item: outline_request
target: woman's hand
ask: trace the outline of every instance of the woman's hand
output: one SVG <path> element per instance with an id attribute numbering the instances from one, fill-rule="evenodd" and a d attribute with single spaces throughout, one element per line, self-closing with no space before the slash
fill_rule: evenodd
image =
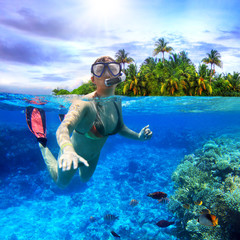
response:
<path id="1" fill-rule="evenodd" d="M 152 135 L 152 131 L 149 129 L 149 125 L 146 126 L 142 129 L 138 135 L 139 139 L 142 141 L 148 140 L 151 139 Z"/>
<path id="2" fill-rule="evenodd" d="M 62 168 L 62 171 L 66 171 L 71 169 L 73 165 L 73 169 L 77 169 L 79 164 L 79 162 L 84 164 L 87 167 L 89 167 L 89 165 L 87 161 L 76 153 L 75 151 L 64 151 L 64 152 L 61 156 L 58 161 L 59 165 L 59 168 Z"/>

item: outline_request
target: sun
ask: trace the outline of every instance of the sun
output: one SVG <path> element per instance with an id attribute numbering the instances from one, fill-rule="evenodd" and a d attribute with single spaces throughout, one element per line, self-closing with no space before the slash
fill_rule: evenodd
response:
<path id="1" fill-rule="evenodd" d="M 87 2 L 86 0 L 89 9 L 89 13 L 94 15 L 96 18 L 96 14 L 100 18 L 104 17 L 105 18 L 111 18 L 119 14 L 119 12 L 121 9 L 121 1 L 119 0 L 88 0 Z"/>

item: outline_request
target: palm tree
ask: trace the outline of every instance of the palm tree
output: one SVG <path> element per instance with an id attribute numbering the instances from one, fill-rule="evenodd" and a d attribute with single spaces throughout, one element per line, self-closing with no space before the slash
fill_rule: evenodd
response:
<path id="1" fill-rule="evenodd" d="M 210 84 L 209 84 L 207 80 L 203 80 L 205 79 L 201 77 L 197 78 L 196 78 L 194 83 L 195 93 L 197 95 L 201 95 L 203 91 L 205 91 L 209 93 L 210 94 L 212 94 L 212 88 Z"/>
<path id="2" fill-rule="evenodd" d="M 233 75 L 229 74 L 227 76 L 227 80 L 229 83 L 228 88 L 233 91 L 240 91 L 240 73 L 234 72 Z"/>
<path id="3" fill-rule="evenodd" d="M 162 61 L 164 64 L 164 52 L 170 53 L 169 52 L 173 51 L 173 48 L 168 46 L 167 47 L 168 42 L 165 42 L 164 38 L 161 38 L 157 40 L 155 44 L 155 48 L 156 47 L 153 52 L 153 56 L 155 56 L 161 52 L 163 56 L 162 57 Z"/>
<path id="4" fill-rule="evenodd" d="M 179 71 L 180 75 L 180 83 L 182 90 L 185 95 L 190 95 L 190 96 L 194 95 L 195 91 L 194 87 L 194 83 L 193 79 L 194 79 L 196 74 L 196 70 L 194 65 L 190 65 L 185 68 L 187 69 L 181 70 Z"/>
<path id="5" fill-rule="evenodd" d="M 157 63 L 156 59 L 153 58 L 153 57 L 149 57 L 145 59 L 142 65 L 146 65 L 149 66 L 149 67 L 152 71 L 155 67 Z"/>
<path id="6" fill-rule="evenodd" d="M 125 72 L 125 63 L 130 63 L 134 61 L 133 58 L 128 57 L 129 53 L 125 52 L 125 50 L 123 49 L 119 50 L 118 51 L 115 55 L 116 61 L 117 62 L 121 63 L 123 67 L 123 71 Z"/>
<path id="7" fill-rule="evenodd" d="M 161 89 L 161 93 L 164 94 L 170 95 L 174 95 L 174 92 L 178 90 L 179 88 L 179 81 L 176 77 L 172 77 L 172 78 L 167 79 L 165 83 L 162 84 Z"/>
<path id="8" fill-rule="evenodd" d="M 132 91 L 134 95 L 135 95 L 139 94 L 140 90 L 138 81 L 137 76 L 137 66 L 134 64 L 130 64 L 126 70 L 126 81 L 124 82 L 123 93 L 124 95 L 128 95 L 131 94 Z"/>
<path id="9" fill-rule="evenodd" d="M 215 65 L 221 68 L 222 66 L 222 61 L 220 60 L 221 56 L 219 52 L 216 50 L 211 50 L 211 54 L 207 53 L 208 57 L 202 59 L 202 63 L 203 62 L 207 64 L 210 64 L 211 65 L 210 82 L 211 83 L 212 72 L 213 73 L 215 73 Z"/>
<path id="10" fill-rule="evenodd" d="M 189 64 L 188 65 L 192 64 L 191 60 L 190 59 L 189 57 L 188 59 L 188 53 L 184 51 L 181 51 L 179 54 L 179 56 L 182 62 Z"/>
<path id="11" fill-rule="evenodd" d="M 129 78 L 125 84 L 123 88 L 123 94 L 126 95 L 131 96 L 132 94 L 136 96 L 137 95 L 142 95 L 141 86 L 141 85 L 138 78 L 137 77 L 137 76 L 132 77 L 134 78 Z"/>
<path id="12" fill-rule="evenodd" d="M 175 53 L 171 53 L 169 57 L 169 62 L 173 69 L 174 68 L 175 68 L 181 64 L 181 60 L 180 55 Z"/>
<path id="13" fill-rule="evenodd" d="M 182 90 L 184 94 L 184 95 L 191 96 L 192 96 L 194 92 L 193 83 L 194 82 L 189 81 L 187 78 L 183 79 L 185 78 L 181 79 L 180 85 Z"/>
<path id="14" fill-rule="evenodd" d="M 148 95 L 154 92 L 158 89 L 158 85 L 156 77 L 154 73 L 154 68 L 155 70 L 156 63 L 154 59 L 150 57 L 150 58 L 145 59 L 140 69 L 138 74 L 138 78 L 140 83 L 141 91 L 144 96 Z"/>
<path id="15" fill-rule="evenodd" d="M 211 72 L 206 64 L 202 64 L 198 66 L 198 71 L 196 72 L 200 75 L 198 76 L 205 78 L 203 79 L 208 79 L 210 76 Z"/>

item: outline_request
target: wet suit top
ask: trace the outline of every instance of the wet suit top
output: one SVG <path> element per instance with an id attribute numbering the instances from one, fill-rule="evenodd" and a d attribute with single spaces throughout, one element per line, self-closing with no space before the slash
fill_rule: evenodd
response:
<path id="1" fill-rule="evenodd" d="M 93 104 L 95 105 L 96 113 L 96 118 L 90 130 L 86 133 L 82 133 L 78 131 L 75 129 L 76 132 L 82 135 L 84 135 L 88 138 L 95 140 L 107 136 L 117 134 L 122 127 L 123 125 L 123 123 L 121 122 L 119 109 L 115 101 L 113 101 L 115 107 L 117 111 L 118 117 L 118 122 L 116 127 L 112 133 L 105 134 L 105 128 L 99 112 L 100 108 L 100 104 L 98 102 L 94 101 Z"/>

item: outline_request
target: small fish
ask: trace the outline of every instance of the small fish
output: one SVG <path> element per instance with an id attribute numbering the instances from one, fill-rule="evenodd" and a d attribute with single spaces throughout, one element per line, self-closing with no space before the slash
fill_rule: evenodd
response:
<path id="1" fill-rule="evenodd" d="M 119 238 L 120 238 L 120 237 L 116 232 L 112 231 L 111 232 L 111 233 L 114 237 Z"/>
<path id="2" fill-rule="evenodd" d="M 218 225 L 218 219 L 215 215 L 209 214 L 202 214 L 202 216 L 201 214 L 197 220 L 201 225 L 210 226 L 214 226 Z"/>
<path id="3" fill-rule="evenodd" d="M 166 197 L 158 200 L 158 204 L 161 204 L 159 203 L 164 204 L 168 204 L 170 202 L 169 198 Z"/>
<path id="4" fill-rule="evenodd" d="M 64 120 L 65 116 L 65 114 L 59 114 L 59 120 L 62 122 Z"/>
<path id="5" fill-rule="evenodd" d="M 202 205 L 203 202 L 200 200 L 199 201 L 195 201 L 194 204 L 196 205 L 200 205 L 198 206 Z"/>
<path id="6" fill-rule="evenodd" d="M 186 209 L 190 209 L 190 204 L 183 204 L 182 206 Z"/>
<path id="7" fill-rule="evenodd" d="M 129 204 L 130 205 L 134 207 L 134 206 L 138 205 L 139 201 L 135 199 L 132 199 Z"/>
<path id="8" fill-rule="evenodd" d="M 211 214 L 211 211 L 208 209 L 204 209 L 200 211 L 200 214 Z"/>
<path id="9" fill-rule="evenodd" d="M 167 196 L 167 194 L 163 192 L 152 192 L 154 193 L 150 193 L 146 196 L 148 196 L 154 199 L 160 199 L 168 197 Z"/>
<path id="10" fill-rule="evenodd" d="M 161 220 L 155 224 L 158 225 L 156 226 L 163 228 L 167 227 L 174 224 L 176 222 L 170 222 L 165 220 Z"/>
<path id="11" fill-rule="evenodd" d="M 89 219 L 91 223 L 92 222 L 95 222 L 96 220 L 96 218 L 92 216 L 91 215 Z"/>
<path id="12" fill-rule="evenodd" d="M 109 222 L 113 221 L 117 219 L 119 219 L 119 217 L 111 214 L 107 214 L 104 216 L 104 220 L 106 221 L 110 221 Z"/>

